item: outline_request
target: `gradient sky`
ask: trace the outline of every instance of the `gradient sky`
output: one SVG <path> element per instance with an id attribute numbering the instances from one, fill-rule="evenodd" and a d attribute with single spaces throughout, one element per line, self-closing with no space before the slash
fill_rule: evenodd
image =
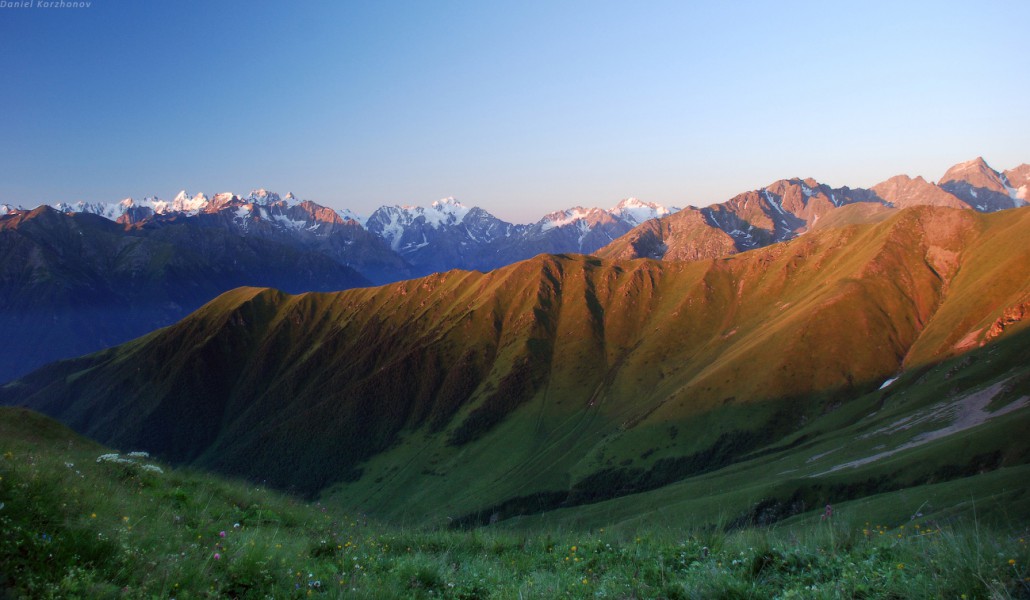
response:
<path id="1" fill-rule="evenodd" d="M 1030 160 L 1030 49 L 1026 36 L 1030 5 L 1026 0 L 961 2 L 442 2 L 93 0 L 90 9 L 0 9 L 0 202 L 30 206 L 51 201 L 115 201 L 127 196 L 171 198 L 180 189 L 209 193 L 262 187 L 366 215 L 382 204 L 423 204 L 448 195 L 512 221 L 527 222 L 555 209 L 576 205 L 610 207 L 628 195 L 669 205 L 706 205 L 785 177 L 811 177 L 835 186 L 869 186 L 900 172 L 937 180 L 949 165 L 981 155 L 999 171 Z"/>

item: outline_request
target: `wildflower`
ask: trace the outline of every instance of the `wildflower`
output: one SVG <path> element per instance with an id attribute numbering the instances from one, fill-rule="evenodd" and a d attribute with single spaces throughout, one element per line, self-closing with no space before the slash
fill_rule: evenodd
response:
<path id="1" fill-rule="evenodd" d="M 1016 564 L 1016 560 L 1014 559 L 1010 559 L 1009 558 L 1008 563 L 1010 566 L 1014 566 Z"/>
<path id="2" fill-rule="evenodd" d="M 238 523 L 234 523 L 233 526 L 234 529 L 239 529 L 240 527 L 240 523 L 236 522 Z"/>
<path id="3" fill-rule="evenodd" d="M 897 569 L 902 570 L 904 569 L 904 563 L 898 563 L 897 565 Z"/>
<path id="4" fill-rule="evenodd" d="M 156 465 L 151 464 L 147 464 L 140 467 L 145 471 L 157 473 L 159 474 L 163 474 L 163 469 Z"/>
<path id="5" fill-rule="evenodd" d="M 219 532 L 219 537 L 221 538 L 225 538 L 226 536 L 226 530 L 225 532 L 224 530 Z"/>
<path id="6" fill-rule="evenodd" d="M 96 513 L 92 513 L 90 516 L 91 520 L 92 519 L 98 518 L 97 517 Z"/>
<path id="7" fill-rule="evenodd" d="M 214 553 L 213 558 L 216 560 L 220 560 L 221 558 L 221 557 L 220 553 L 216 553 L 218 552 Z"/>
<path id="8" fill-rule="evenodd" d="M 832 518 L 833 513 L 833 509 L 831 504 L 826 504 L 824 512 L 822 516 L 822 520 L 826 520 Z"/>
<path id="9" fill-rule="evenodd" d="M 149 453 L 144 451 L 133 451 L 126 454 L 130 457 L 141 458 L 149 458 Z"/>

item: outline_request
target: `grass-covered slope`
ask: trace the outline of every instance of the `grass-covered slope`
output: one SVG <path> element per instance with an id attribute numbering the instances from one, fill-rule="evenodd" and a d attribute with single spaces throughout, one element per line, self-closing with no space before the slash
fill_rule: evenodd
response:
<path id="1" fill-rule="evenodd" d="M 1023 525 L 986 519 L 968 509 L 958 517 L 874 520 L 864 506 L 838 506 L 830 518 L 820 519 L 821 508 L 803 515 L 812 522 L 788 524 L 776 530 L 697 527 L 685 520 L 671 526 L 656 523 L 585 528 L 567 524 L 547 532 L 495 530 L 454 531 L 386 526 L 331 506 L 305 504 L 288 496 L 195 471 L 174 469 L 151 458 L 102 448 L 43 416 L 22 409 L 0 408 L 0 596 L 7 598 L 444 598 L 465 600 L 495 598 L 792 598 L 1025 598 L 1030 557 Z"/>
<path id="2" fill-rule="evenodd" d="M 665 486 L 742 462 L 771 446 L 797 442 L 806 425 L 839 415 L 866 416 L 854 403 L 904 368 L 913 372 L 990 341 L 1016 336 L 1030 289 L 1029 209 L 987 215 L 935 207 L 900 211 L 883 221 L 815 230 L 793 241 L 721 259 L 680 263 L 648 261 L 611 262 L 584 256 L 543 256 L 486 274 L 455 271 L 377 288 L 294 296 L 249 287 L 225 294 L 181 322 L 116 349 L 47 367 L 0 390 L 0 401 L 37 408 L 106 443 L 149 450 L 172 461 L 196 464 L 314 494 L 336 484 L 333 496 L 394 519 L 475 518 L 594 503 Z"/>

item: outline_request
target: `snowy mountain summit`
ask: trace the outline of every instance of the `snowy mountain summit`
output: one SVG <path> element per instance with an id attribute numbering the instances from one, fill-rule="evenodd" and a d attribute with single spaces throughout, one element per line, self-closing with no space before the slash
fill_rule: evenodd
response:
<path id="1" fill-rule="evenodd" d="M 662 205 L 655 203 L 642 201 L 636 198 L 631 197 L 621 201 L 614 207 L 608 211 L 610 213 L 618 219 L 634 226 L 639 225 L 651 219 L 660 218 L 679 211 L 679 208 L 668 208 Z"/>

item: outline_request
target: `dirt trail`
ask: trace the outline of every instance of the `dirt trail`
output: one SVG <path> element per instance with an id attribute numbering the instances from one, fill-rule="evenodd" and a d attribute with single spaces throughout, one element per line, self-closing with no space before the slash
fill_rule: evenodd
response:
<path id="1" fill-rule="evenodd" d="M 993 412 L 987 410 L 987 406 L 1003 389 L 1008 380 L 1003 380 L 993 385 L 956 400 L 935 405 L 926 411 L 899 420 L 885 427 L 859 437 L 864 439 L 880 435 L 886 435 L 909 429 L 918 424 L 933 421 L 952 421 L 947 426 L 915 436 L 912 440 L 892 449 L 863 458 L 841 464 L 808 477 L 817 477 L 847 468 L 854 468 L 877 461 L 897 453 L 974 427 L 994 418 L 1030 405 L 1030 397 L 1024 396 Z"/>

